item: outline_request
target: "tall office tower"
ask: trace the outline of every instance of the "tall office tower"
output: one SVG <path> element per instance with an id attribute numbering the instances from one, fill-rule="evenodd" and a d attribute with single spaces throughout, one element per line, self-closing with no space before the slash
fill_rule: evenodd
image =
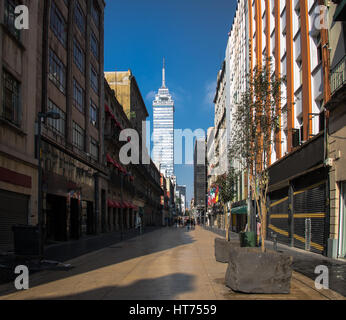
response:
<path id="1" fill-rule="evenodd" d="M 174 175 L 174 102 L 168 88 L 166 88 L 165 77 L 165 62 L 163 63 L 162 78 L 162 86 L 159 90 L 153 102 L 153 160 L 155 164 L 166 177 L 170 177 Z"/>

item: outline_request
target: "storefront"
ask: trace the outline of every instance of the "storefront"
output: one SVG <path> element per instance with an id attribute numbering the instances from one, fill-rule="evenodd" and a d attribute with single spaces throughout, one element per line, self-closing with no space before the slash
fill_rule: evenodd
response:
<path id="1" fill-rule="evenodd" d="M 12 227 L 15 225 L 37 225 L 37 171 L 35 166 L 27 164 L 23 162 L 17 161 L 13 158 L 0 155 L 0 252 L 14 251 L 14 241 Z"/>
<path id="2" fill-rule="evenodd" d="M 277 162 L 269 168 L 270 181 L 268 197 L 269 199 L 268 203 L 269 209 L 267 219 L 267 239 L 272 241 L 274 234 L 279 242 L 290 246 L 317 253 L 327 255 L 330 219 L 328 167 L 324 165 L 324 138 L 323 134 L 319 134 L 287 156 Z"/>
<path id="3" fill-rule="evenodd" d="M 245 230 L 247 222 L 248 210 L 248 205 L 243 202 L 233 204 L 231 211 L 231 230 L 234 232 L 239 233 Z"/>
<path id="4" fill-rule="evenodd" d="M 105 196 L 103 193 L 104 184 L 98 171 L 93 168 L 62 151 L 45 142 L 43 144 L 44 157 L 43 162 L 43 214 L 44 228 L 47 241 L 66 241 L 70 239 L 78 239 L 83 236 L 89 234 L 94 234 L 105 229 L 106 213 L 105 207 L 102 206 Z M 98 199 L 96 204 L 95 199 Z"/>
<path id="5" fill-rule="evenodd" d="M 11 192 L 3 190 L 0 190 L 0 251 L 8 251 L 13 250 L 14 242 L 13 236 L 12 227 L 19 224 L 24 225 L 28 225 L 29 207 L 29 203 L 30 197 L 26 195 Z"/>

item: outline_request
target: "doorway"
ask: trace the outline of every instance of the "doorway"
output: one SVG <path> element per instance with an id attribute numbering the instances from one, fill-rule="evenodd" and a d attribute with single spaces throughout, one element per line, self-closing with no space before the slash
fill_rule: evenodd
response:
<path id="1" fill-rule="evenodd" d="M 339 229 L 340 227 L 339 234 L 339 257 L 342 258 L 346 259 L 346 182 L 341 183 L 340 202 L 340 224 Z"/>
<path id="2" fill-rule="evenodd" d="M 46 201 L 47 205 L 46 212 L 46 234 L 47 240 L 56 241 L 67 241 L 67 209 L 66 198 L 50 194 L 47 194 Z"/>

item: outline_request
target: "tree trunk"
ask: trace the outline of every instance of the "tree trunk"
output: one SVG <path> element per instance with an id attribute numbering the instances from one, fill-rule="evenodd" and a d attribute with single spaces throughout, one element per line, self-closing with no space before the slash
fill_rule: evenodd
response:
<path id="1" fill-rule="evenodd" d="M 227 206 L 225 204 L 225 218 L 227 223 L 226 228 L 226 240 L 229 241 L 230 239 L 229 234 L 229 230 L 231 222 L 231 208 L 230 210 L 230 214 L 229 218 L 227 214 L 228 214 Z"/>
<path id="2" fill-rule="evenodd" d="M 266 232 L 266 225 L 267 209 L 266 204 L 264 199 L 261 199 L 261 207 L 262 215 L 261 228 L 262 246 L 262 252 L 265 252 L 265 248 Z"/>

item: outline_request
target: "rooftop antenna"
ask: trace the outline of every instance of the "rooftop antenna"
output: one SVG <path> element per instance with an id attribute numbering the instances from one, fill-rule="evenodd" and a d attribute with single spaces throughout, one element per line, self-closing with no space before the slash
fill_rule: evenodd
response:
<path id="1" fill-rule="evenodd" d="M 165 58 L 163 58 L 163 62 L 162 77 L 162 88 L 166 88 L 165 77 Z"/>

